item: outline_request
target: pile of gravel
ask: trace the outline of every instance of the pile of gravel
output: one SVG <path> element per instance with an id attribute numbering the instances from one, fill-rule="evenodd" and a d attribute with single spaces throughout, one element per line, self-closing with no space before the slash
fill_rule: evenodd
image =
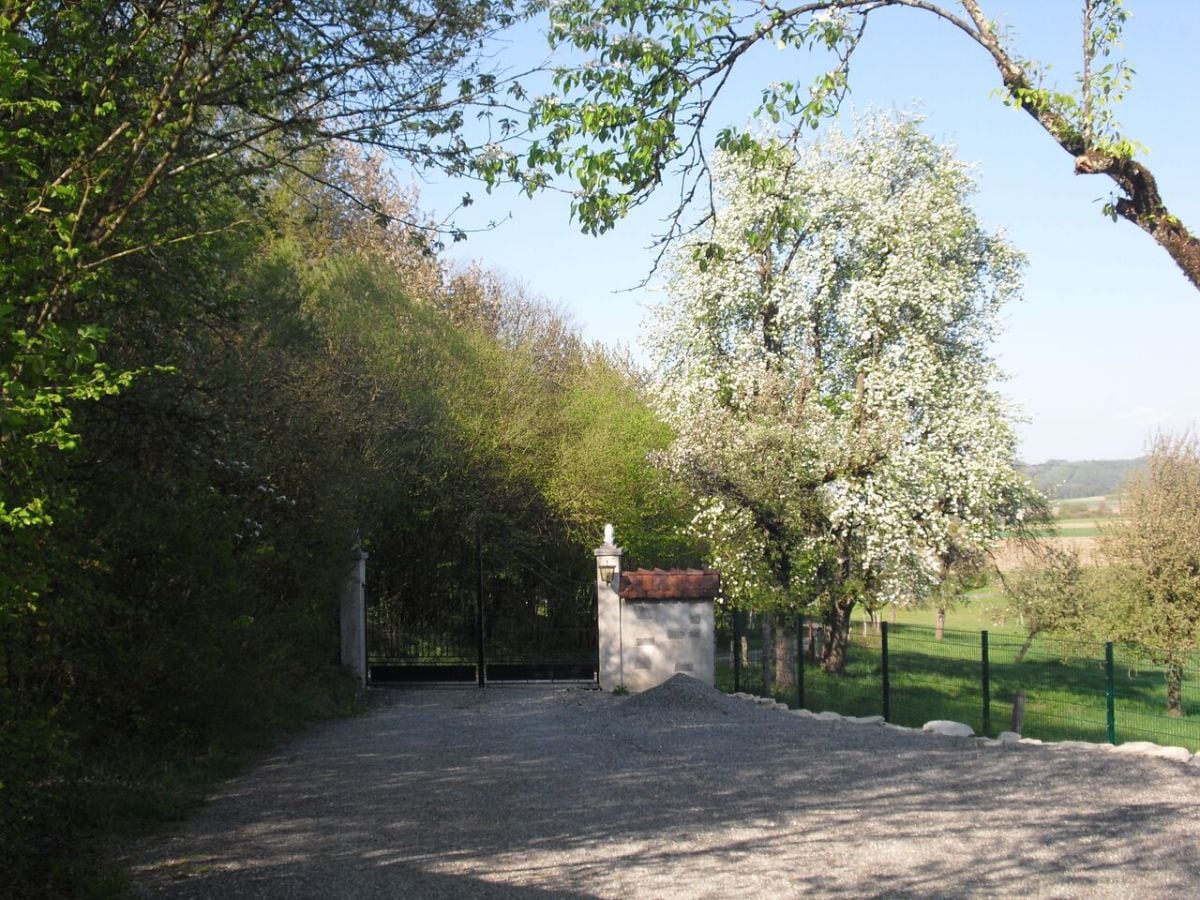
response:
<path id="1" fill-rule="evenodd" d="M 684 673 L 677 673 L 668 680 L 648 690 L 631 696 L 622 703 L 620 709 L 624 715 L 652 715 L 665 712 L 686 712 L 709 711 L 726 716 L 741 713 L 747 708 L 745 703 L 720 691 L 716 688 Z"/>

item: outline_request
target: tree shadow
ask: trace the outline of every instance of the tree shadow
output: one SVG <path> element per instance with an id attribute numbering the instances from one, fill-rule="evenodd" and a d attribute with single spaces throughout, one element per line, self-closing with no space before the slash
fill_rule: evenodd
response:
<path id="1" fill-rule="evenodd" d="M 404 690 L 367 718 L 339 723 L 301 739 L 221 789 L 201 812 L 173 834 L 142 847 L 129 858 L 138 891 L 157 896 L 507 896 L 722 895 L 753 892 L 945 897 L 973 894 L 1188 893 L 1200 880 L 1197 770 L 1156 760 L 1025 747 L 981 747 L 974 741 L 900 732 L 886 727 L 806 720 L 720 696 L 674 706 L 583 691 L 506 687 L 480 690 Z"/>

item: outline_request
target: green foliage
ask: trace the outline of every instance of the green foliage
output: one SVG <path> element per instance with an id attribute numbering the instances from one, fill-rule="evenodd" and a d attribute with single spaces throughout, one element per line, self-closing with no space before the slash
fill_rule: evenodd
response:
<path id="1" fill-rule="evenodd" d="M 627 518 L 622 535 L 642 553 L 680 553 L 677 495 L 662 487 L 647 458 L 663 441 L 632 376 L 582 343 L 544 307 L 445 270 L 436 257 L 439 233 L 383 174 L 381 163 L 346 149 L 345 142 L 383 146 L 407 162 L 462 173 L 480 156 L 463 136 L 464 110 L 476 104 L 489 116 L 509 84 L 481 69 L 473 53 L 513 16 L 507 0 L 454 3 L 207 3 L 147 7 L 88 1 L 8 4 L 0 21 L 0 536 L 0 878 L 11 895 L 73 893 L 86 887 L 95 837 L 145 817 L 177 813 L 199 776 L 318 712 L 339 706 L 335 603 L 347 553 L 356 542 L 376 551 L 381 585 L 409 589 L 463 582 L 474 524 L 505 530 L 514 552 L 561 569 L 588 564 L 606 506 Z M 608 385 L 608 420 L 623 442 L 607 441 L 585 411 L 594 382 Z M 591 447 L 617 474 L 599 490 L 586 484 L 580 446 Z"/>
<path id="2" fill-rule="evenodd" d="M 99 352 L 112 333 L 112 311 L 140 289 L 135 281 L 121 280 L 114 264 L 244 227 L 257 211 L 253 202 L 272 172 L 299 167 L 315 148 L 339 139 L 381 144 L 416 164 L 462 170 L 474 153 L 461 137 L 462 109 L 442 97 L 444 86 L 470 75 L 474 87 L 461 104 L 477 103 L 500 86 L 470 58 L 493 29 L 512 20 L 507 0 L 444 4 L 299 2 L 265 7 L 249 0 L 141 7 L 88 0 L 9 4 L 0 20 L 0 209 L 5 251 L 0 257 L 0 448 L 0 528 L 48 525 L 61 498 L 51 496 L 46 468 L 57 452 L 74 449 L 80 434 L 73 421 L 79 404 L 113 396 L 129 386 L 144 368 L 112 369 Z"/>
<path id="3" fill-rule="evenodd" d="M 1106 529 L 1102 543 L 1118 589 L 1115 623 L 1121 637 L 1146 646 L 1154 660 L 1178 667 L 1184 655 L 1200 649 L 1200 442 L 1193 433 L 1158 436 L 1151 448 L 1144 473 L 1130 479 L 1122 495 L 1122 519 Z M 1173 712 L 1180 712 L 1178 695 L 1169 698 Z"/>
<path id="4" fill-rule="evenodd" d="M 1046 632 L 1079 633 L 1088 607 L 1080 562 L 1076 551 L 1047 545 L 1037 545 L 1029 555 L 1031 564 L 1024 569 L 1002 576 L 1002 584 L 1009 601 L 1008 611 L 1020 623 L 1026 634 L 1026 642 L 1015 660 L 1019 663 L 1036 635 Z"/>
<path id="5" fill-rule="evenodd" d="M 588 570 L 604 517 L 618 516 L 627 544 L 647 554 L 678 552 L 682 514 L 647 458 L 665 439 L 630 375 L 616 362 L 585 348 L 565 323 L 534 301 L 447 272 L 404 217 L 421 218 L 400 194 L 381 182 L 375 208 L 365 209 L 349 196 L 379 174 L 354 153 L 307 162 L 319 182 L 281 177 L 264 187 L 272 227 L 221 232 L 111 262 L 105 283 L 128 288 L 103 306 L 110 330 L 105 352 L 114 371 L 146 373 L 115 394 L 70 407 L 72 428 L 83 438 L 71 453 L 39 458 L 38 488 L 55 499 L 55 527 L 0 530 L 0 836 L 3 878 L 14 893 L 73 892 L 91 878 L 93 840 L 179 811 L 202 792 L 204 775 L 319 711 L 330 709 L 337 648 L 336 601 L 347 554 L 356 541 L 373 553 L 372 582 L 379 590 L 432 591 L 469 585 L 474 524 L 506 534 L 505 557 L 487 559 L 497 578 L 519 581 L 517 559 L 563 573 Z M 217 190 L 205 202 L 210 213 L 236 217 L 240 200 Z M 586 470 L 592 453 L 611 479 Z"/>

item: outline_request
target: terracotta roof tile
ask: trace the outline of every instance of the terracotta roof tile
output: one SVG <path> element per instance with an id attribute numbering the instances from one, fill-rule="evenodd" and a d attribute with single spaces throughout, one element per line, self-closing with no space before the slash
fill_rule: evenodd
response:
<path id="1" fill-rule="evenodd" d="M 720 571 L 710 569 L 666 570 L 658 569 L 646 570 L 641 569 L 623 572 L 620 579 L 619 594 L 624 599 L 695 599 L 716 597 L 720 590 Z"/>

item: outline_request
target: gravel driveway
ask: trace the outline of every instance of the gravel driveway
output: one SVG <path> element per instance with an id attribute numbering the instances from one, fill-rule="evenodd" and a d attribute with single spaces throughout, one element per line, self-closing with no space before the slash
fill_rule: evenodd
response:
<path id="1" fill-rule="evenodd" d="M 701 897 L 818 895 L 956 897 L 968 896 L 1200 896 L 1200 769 L 1162 760 L 1029 746 L 981 746 L 977 741 L 896 731 L 882 726 L 819 721 L 756 707 L 682 678 L 644 694 L 623 698 L 588 690 L 541 686 L 394 690 L 367 716 L 330 725 L 295 741 L 242 777 L 230 781 L 180 829 L 134 851 L 129 860 L 138 895 L 177 897 Z"/>

